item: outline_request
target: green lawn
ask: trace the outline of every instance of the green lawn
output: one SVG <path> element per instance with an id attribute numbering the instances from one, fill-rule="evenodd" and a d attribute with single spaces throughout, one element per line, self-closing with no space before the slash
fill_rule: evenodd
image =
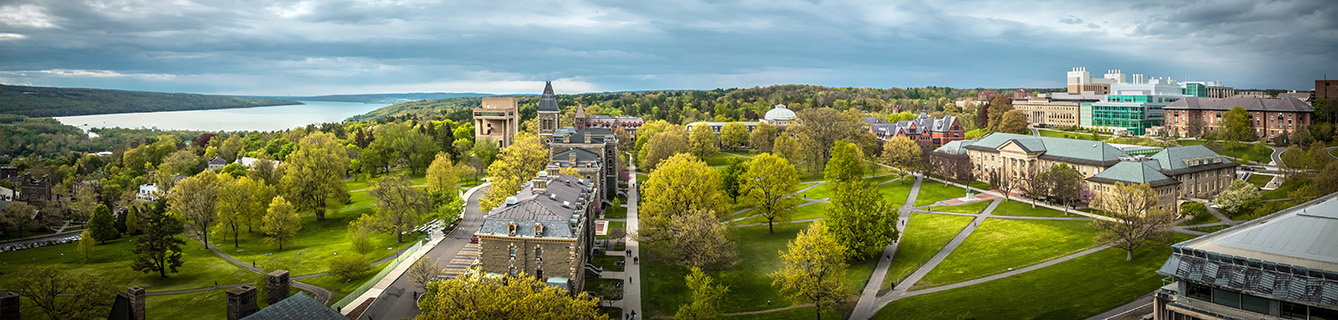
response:
<path id="1" fill-rule="evenodd" d="M 1039 132 L 1041 136 L 1046 137 L 1076 139 L 1100 141 L 1106 140 L 1110 136 L 1098 134 L 1096 139 L 1092 139 L 1092 133 L 1079 133 L 1063 131 L 1040 129 Z"/>
<path id="2" fill-rule="evenodd" d="M 225 241 L 222 237 L 211 237 L 210 242 L 219 245 L 220 250 L 242 262 L 263 262 L 267 260 L 281 261 L 289 265 L 292 276 L 300 276 L 327 272 L 329 261 L 339 254 L 355 254 L 347 238 L 348 224 L 363 214 L 373 214 L 372 202 L 365 192 L 353 192 L 352 197 L 352 204 L 346 205 L 337 213 L 326 213 L 326 221 L 316 222 L 314 212 L 301 212 L 302 226 L 294 243 L 286 243 L 282 251 L 266 243 L 261 233 L 250 233 L 243 231 L 240 237 L 240 248 L 234 248 L 231 238 Z M 403 244 L 396 245 L 396 236 L 386 233 L 376 233 L 370 238 L 377 249 L 365 256 L 369 262 L 375 262 L 413 244 L 422 238 L 421 233 L 405 234 Z"/>
<path id="3" fill-rule="evenodd" d="M 1180 145 L 1182 146 L 1201 145 L 1202 145 L 1206 142 L 1203 140 L 1176 140 L 1175 142 Z"/>
<path id="4" fill-rule="evenodd" d="M 833 195 L 835 183 L 828 182 L 801 193 L 802 196 L 812 199 L 825 199 L 829 198 Z M 874 186 L 880 183 L 891 180 L 898 177 L 891 175 L 885 175 L 883 176 L 872 176 L 863 178 L 863 180 L 866 184 L 866 186 Z"/>
<path id="5" fill-rule="evenodd" d="M 145 300 L 145 317 L 153 319 L 227 319 L 226 289 L 212 290 L 192 293 L 160 296 L 147 296 Z M 264 298 L 257 298 L 259 304 L 264 306 Z"/>
<path id="6" fill-rule="evenodd" d="M 992 212 L 993 215 L 1010 216 L 1024 216 L 1047 217 L 1062 217 L 1066 216 L 1064 212 L 1044 207 L 1038 206 L 1034 208 L 1030 205 L 1029 201 L 1019 200 L 1010 200 L 1002 203 Z"/>
<path id="7" fill-rule="evenodd" d="M 620 221 L 609 221 L 607 226 L 610 233 L 613 228 L 620 228 L 626 231 L 626 222 Z M 597 235 L 595 239 L 606 239 L 610 237 L 607 235 Z"/>
<path id="8" fill-rule="evenodd" d="M 645 173 L 638 173 L 637 172 L 636 177 L 638 184 L 643 184 L 649 182 L 649 176 Z"/>
<path id="9" fill-rule="evenodd" d="M 760 320 L 789 319 L 801 320 L 812 319 L 815 317 L 814 306 L 803 307 L 758 314 L 754 314 L 730 316 L 726 317 L 727 319 L 742 320 L 756 319 Z M 823 317 L 833 317 L 837 311 L 829 309 L 823 309 Z"/>
<path id="10" fill-rule="evenodd" d="M 890 288 L 892 283 L 899 282 L 912 273 L 936 254 L 969 223 L 973 217 L 920 213 L 911 213 L 909 225 L 905 230 L 883 283 L 882 288 Z"/>
<path id="11" fill-rule="evenodd" d="M 623 256 L 596 255 L 592 259 L 591 263 L 597 266 L 602 267 L 607 270 L 612 271 L 620 272 L 624 270 L 624 266 L 616 264 L 617 261 L 623 261 Z"/>
<path id="12" fill-rule="evenodd" d="M 83 276 L 93 277 L 122 289 L 132 286 L 140 286 L 151 292 L 193 289 L 211 287 L 216 281 L 221 285 L 242 283 L 252 281 L 249 271 L 230 263 L 201 246 L 198 242 L 187 239 L 184 248 L 183 260 L 184 264 L 178 268 L 178 273 L 167 273 L 167 278 L 161 278 L 157 272 L 145 274 L 130 268 L 134 256 L 131 251 L 133 237 L 124 237 L 96 246 L 87 261 L 77 250 L 77 243 L 70 243 L 9 252 L 0 253 L 0 274 L 12 274 L 34 266 L 56 265 L 66 272 Z"/>
<path id="13" fill-rule="evenodd" d="M 792 219 L 794 221 L 812 219 L 825 218 L 825 210 L 832 205 L 828 203 L 816 203 L 814 204 L 797 208 L 796 212 L 793 214 Z"/>
<path id="14" fill-rule="evenodd" d="M 1284 181 L 1276 190 L 1263 191 L 1261 194 L 1261 200 L 1267 200 L 1288 198 L 1290 193 L 1311 183 L 1312 180 L 1300 178 L 1293 178 Z"/>
<path id="15" fill-rule="evenodd" d="M 963 213 L 974 214 L 979 213 L 985 209 L 989 205 L 991 201 L 979 201 L 974 203 L 952 206 L 936 206 L 928 208 L 934 211 L 942 212 Z"/>
<path id="16" fill-rule="evenodd" d="M 722 300 L 721 311 L 727 313 L 772 309 L 792 305 L 772 285 L 768 274 L 780 268 L 779 253 L 799 231 L 807 227 L 808 223 L 776 225 L 775 234 L 770 234 L 766 226 L 734 228 L 738 249 L 738 264 L 728 270 L 708 272 L 712 277 L 729 287 L 729 291 Z M 673 258 L 665 256 L 652 245 L 646 245 L 641 252 L 643 264 L 642 281 L 643 306 L 646 310 L 647 318 L 657 315 L 672 316 L 680 305 L 688 301 L 688 294 L 684 278 L 688 271 L 672 263 Z M 861 289 L 877 263 L 876 258 L 854 263 L 848 269 L 847 278 L 852 294 Z M 767 301 L 773 302 L 769 307 Z"/>
<path id="17" fill-rule="evenodd" d="M 1257 174 L 1251 174 L 1247 180 L 1249 182 L 1261 188 L 1265 186 L 1268 182 L 1272 180 L 1273 176 L 1269 175 Z"/>
<path id="18" fill-rule="evenodd" d="M 748 158 L 743 157 L 736 155 L 728 153 L 721 152 L 717 152 L 702 159 L 709 166 L 725 166 L 729 164 L 730 159 L 736 158 L 744 160 L 748 160 Z"/>
<path id="19" fill-rule="evenodd" d="M 915 202 L 915 206 L 925 206 L 940 201 L 964 197 L 965 195 L 965 189 L 953 186 L 946 186 L 942 183 L 928 180 L 922 183 Z M 978 194 L 979 190 L 975 190 L 972 194 Z"/>
<path id="20" fill-rule="evenodd" d="M 1023 220 L 987 219 L 955 250 L 941 263 L 924 277 L 915 287 L 922 288 L 949 284 L 983 277 L 1008 271 L 1009 268 L 1020 268 L 1083 250 L 1094 246 L 1095 230 L 1085 221 Z"/>
<path id="21" fill-rule="evenodd" d="M 889 303 L 875 315 L 874 319 L 898 319 L 913 315 L 917 319 L 1080 319 L 1092 316 L 1131 301 L 1162 286 L 1164 276 L 1154 273 L 1171 253 L 1167 245 L 1146 245 L 1136 251 L 1132 262 L 1125 262 L 1125 251 L 1115 248 L 1108 249 L 1041 269 L 1006 278 L 967 287 L 911 297 Z M 1177 235 L 1175 241 L 1188 240 L 1189 236 Z M 1039 303 L 1045 301 L 1063 303 Z"/>
<path id="22" fill-rule="evenodd" d="M 1267 163 L 1271 161 L 1272 149 L 1266 148 L 1260 152 L 1256 152 L 1253 144 L 1241 143 L 1231 143 L 1219 142 L 1213 150 L 1219 154 L 1235 158 L 1242 159 L 1248 155 L 1249 160 L 1263 163 Z"/>
<path id="23" fill-rule="evenodd" d="M 605 218 L 612 219 L 626 219 L 627 207 L 621 206 L 616 206 L 606 207 L 605 212 Z"/>
<path id="24" fill-rule="evenodd" d="M 911 177 L 900 181 L 892 182 L 885 184 L 876 187 L 886 200 L 898 206 L 903 205 L 909 196 L 915 178 Z"/>
<path id="25" fill-rule="evenodd" d="M 1330 152 L 1334 157 L 1338 157 L 1338 149 L 1334 149 L 1330 150 Z M 1333 143 L 1332 141 L 1331 143 Z"/>
<path id="26" fill-rule="evenodd" d="M 1205 224 L 1221 222 L 1221 220 L 1206 210 L 1200 214 L 1195 214 L 1193 218 L 1182 223 L 1178 225 L 1184 226 Z"/>

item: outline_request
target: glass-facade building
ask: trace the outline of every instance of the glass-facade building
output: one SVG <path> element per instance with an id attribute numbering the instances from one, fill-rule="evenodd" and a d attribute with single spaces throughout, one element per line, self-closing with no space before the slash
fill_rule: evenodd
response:
<path id="1" fill-rule="evenodd" d="M 1092 127 L 1124 128 L 1128 135 L 1144 135 L 1148 128 L 1163 125 L 1165 106 L 1187 95 L 1187 87 L 1168 80 L 1154 79 L 1146 83 L 1117 83 L 1111 85 L 1111 93 L 1101 101 L 1083 107 L 1080 121 L 1082 125 Z M 1207 91 L 1199 85 L 1193 89 L 1195 94 Z M 1090 123 L 1086 120 L 1090 116 Z"/>

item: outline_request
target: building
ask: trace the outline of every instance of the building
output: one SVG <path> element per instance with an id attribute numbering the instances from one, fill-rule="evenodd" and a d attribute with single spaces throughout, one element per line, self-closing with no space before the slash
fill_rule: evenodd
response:
<path id="1" fill-rule="evenodd" d="M 782 130 L 792 125 L 797 125 L 799 122 L 795 113 L 782 104 L 778 104 L 772 109 L 765 113 L 764 118 L 759 121 L 753 122 L 748 121 L 738 122 L 745 125 L 750 133 L 760 123 L 766 123 L 777 127 Z M 691 132 L 693 127 L 700 124 L 705 124 L 712 128 L 715 133 L 719 134 L 721 128 L 726 124 L 732 122 L 719 122 L 699 121 L 685 125 L 689 133 Z"/>
<path id="2" fill-rule="evenodd" d="M 153 201 L 157 200 L 158 196 L 158 189 L 155 183 L 151 183 L 149 184 L 140 185 L 137 193 L 136 194 L 136 198 L 145 201 Z"/>
<path id="3" fill-rule="evenodd" d="M 486 140 L 498 143 L 499 147 L 511 146 L 512 140 L 518 131 L 519 123 L 518 106 L 517 97 L 482 97 L 481 107 L 473 109 L 473 117 L 475 132 L 475 141 L 482 141 Z M 551 91 L 551 83 L 550 86 L 546 92 Z"/>
<path id="4" fill-rule="evenodd" d="M 1039 97 L 1030 97 L 1023 99 L 1016 99 L 1012 102 L 1015 109 L 1023 111 L 1027 116 L 1028 125 L 1037 127 L 1079 127 L 1081 116 L 1080 110 L 1083 103 L 1092 103 L 1100 100 L 1100 95 L 1064 94 L 1060 93 Z"/>
<path id="5" fill-rule="evenodd" d="M 1236 96 L 1244 97 L 1267 98 L 1271 98 L 1271 96 L 1264 91 L 1256 90 L 1249 90 L 1247 91 L 1238 91 Z"/>
<path id="6" fill-rule="evenodd" d="M 1172 281 L 1153 293 L 1153 319 L 1338 319 L 1338 231 L 1338 194 L 1332 194 L 1255 220 L 1171 246 L 1172 254 L 1157 272 Z"/>
<path id="7" fill-rule="evenodd" d="M 1184 81 L 1185 95 L 1189 96 L 1198 97 L 1223 98 L 1227 98 L 1236 96 L 1236 91 L 1234 88 L 1223 86 L 1220 81 Z"/>
<path id="8" fill-rule="evenodd" d="M 240 164 L 250 168 L 257 164 L 261 159 L 257 158 L 247 157 L 242 157 L 237 159 L 234 163 Z M 270 160 L 274 164 L 272 164 L 276 169 L 283 161 Z"/>
<path id="9" fill-rule="evenodd" d="M 515 276 L 524 273 L 566 290 L 580 290 L 584 285 L 587 263 L 593 248 L 593 218 L 596 213 L 592 204 L 598 201 L 593 184 L 584 178 L 560 174 L 556 166 L 549 166 L 547 170 L 540 173 L 515 196 L 507 198 L 503 205 L 492 210 L 484 219 L 483 225 L 475 235 L 479 240 L 479 259 L 482 272 Z"/>
<path id="10" fill-rule="evenodd" d="M 16 195 L 15 191 L 11 189 L 3 187 L 0 187 L 0 201 L 12 201 L 15 199 Z"/>
<path id="11" fill-rule="evenodd" d="M 881 142 L 896 136 L 905 136 L 925 148 L 946 144 L 950 142 L 964 139 L 964 131 L 956 117 L 948 114 L 939 119 L 929 118 L 926 113 L 921 113 L 916 119 L 899 121 L 895 123 L 886 122 L 879 120 L 872 122 L 866 121 L 869 125 L 869 132 L 874 134 Z"/>
<path id="12" fill-rule="evenodd" d="M 1066 80 L 1067 93 L 1076 94 L 1094 94 L 1103 95 L 1109 93 L 1112 84 L 1125 82 L 1125 76 L 1121 70 L 1113 69 L 1107 71 L 1103 78 L 1091 78 L 1090 74 L 1085 67 L 1076 67 L 1067 73 Z"/>
<path id="13" fill-rule="evenodd" d="M 619 175 L 618 170 L 619 153 L 617 136 L 608 128 L 590 126 L 589 119 L 582 106 L 578 105 L 571 126 L 553 127 L 545 127 L 549 125 L 557 126 L 561 108 L 557 103 L 550 81 L 546 86 L 539 105 L 540 137 L 549 147 L 550 164 L 555 164 L 560 167 L 577 166 L 578 172 L 591 173 L 591 175 L 583 177 L 592 181 L 596 186 L 596 192 L 601 200 L 593 204 L 597 209 L 601 208 L 603 201 L 611 202 L 616 193 Z M 592 153 L 598 159 L 587 159 Z M 585 152 L 567 152 L 576 149 L 582 150 Z M 579 156 L 577 160 L 570 160 L 573 155 Z"/>
<path id="14" fill-rule="evenodd" d="M 1282 99 L 1296 99 L 1301 101 L 1309 105 L 1313 102 L 1311 99 L 1314 94 L 1313 91 L 1303 91 L 1299 92 L 1294 90 L 1287 92 L 1278 94 L 1277 98 Z"/>
<path id="15" fill-rule="evenodd" d="M 13 201 L 24 202 L 39 207 L 45 206 L 48 202 L 53 200 L 52 185 L 53 187 L 53 178 L 45 174 L 39 178 L 34 178 L 29 172 L 22 175 L 8 177 L 15 193 Z"/>
<path id="16" fill-rule="evenodd" d="M 553 134 L 560 126 L 559 122 L 561 110 L 556 100 L 556 96 L 553 89 L 550 81 L 547 82 L 541 95 L 539 104 L 537 108 L 537 116 L 538 134 L 544 142 L 549 141 Z"/>
<path id="17" fill-rule="evenodd" d="M 1309 126 L 1313 121 L 1313 107 L 1295 99 L 1270 99 L 1254 97 L 1239 96 L 1231 98 L 1206 98 L 1188 97 L 1169 104 L 1164 108 L 1166 115 L 1165 124 L 1168 130 L 1182 136 L 1191 136 L 1190 132 L 1197 131 L 1195 136 L 1218 131 L 1226 113 L 1236 106 L 1244 107 L 1250 114 L 1252 121 L 1252 128 L 1258 137 L 1269 138 L 1288 135 L 1295 130 Z"/>
<path id="18" fill-rule="evenodd" d="M 1091 114 L 1091 123 L 1079 123 L 1085 127 L 1098 127 L 1119 128 L 1131 135 L 1144 135 L 1149 128 L 1163 125 L 1164 107 L 1169 104 L 1185 97 L 1183 86 L 1170 79 L 1154 78 L 1145 82 L 1142 75 L 1135 74 L 1131 83 L 1115 83 L 1110 85 L 1110 93 L 1101 101 L 1089 104 L 1083 104 L 1080 108 L 1081 113 Z"/>
<path id="19" fill-rule="evenodd" d="M 216 156 L 207 162 L 207 168 L 210 170 L 217 170 L 222 168 L 228 164 L 228 161 L 220 157 Z"/>
<path id="20" fill-rule="evenodd" d="M 997 93 L 992 90 L 987 89 L 978 92 L 977 100 L 982 104 L 989 103 Z"/>
<path id="21" fill-rule="evenodd" d="M 1030 97 L 1030 93 L 1027 89 L 1023 88 L 1018 88 L 1020 89 L 1015 90 L 1013 94 L 1013 98 L 1014 100 L 1021 99 L 1026 99 Z"/>
<path id="22" fill-rule="evenodd" d="M 1148 184 L 1159 194 L 1159 206 L 1173 211 L 1178 209 L 1177 199 L 1189 197 L 1210 198 L 1228 187 L 1235 176 L 1237 164 L 1200 145 L 1165 148 L 1149 156 L 1132 156 L 1114 145 L 1097 141 L 1043 137 L 1003 133 L 994 133 L 977 140 L 965 140 L 944 145 L 934 151 L 968 155 L 973 165 L 973 175 L 984 181 L 994 172 L 1000 175 L 1001 183 L 1014 186 L 1023 185 L 1045 170 L 1057 164 L 1066 164 L 1083 174 L 1086 187 L 1098 194 L 1111 191 L 1116 182 L 1127 184 Z"/>
<path id="23" fill-rule="evenodd" d="M 1330 100 L 1338 98 L 1338 80 L 1329 80 L 1315 80 L 1315 88 L 1313 92 L 1313 97 L 1312 101 L 1315 99 L 1326 99 Z"/>
<path id="24" fill-rule="evenodd" d="M 592 115 L 587 118 L 587 127 L 592 128 L 603 128 L 611 131 L 617 128 L 622 128 L 635 139 L 637 129 L 645 122 L 641 117 L 622 116 Z"/>

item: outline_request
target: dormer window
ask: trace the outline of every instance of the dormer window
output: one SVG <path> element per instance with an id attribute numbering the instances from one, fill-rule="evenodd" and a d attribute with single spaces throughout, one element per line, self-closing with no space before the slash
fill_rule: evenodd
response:
<path id="1" fill-rule="evenodd" d="M 543 233 L 543 229 L 544 229 L 543 225 L 541 224 L 536 223 L 533 227 L 533 232 L 535 237 L 541 237 Z"/>
<path id="2" fill-rule="evenodd" d="M 510 236 L 514 236 L 516 235 L 518 226 L 514 223 L 509 223 L 508 226 L 508 235 Z"/>

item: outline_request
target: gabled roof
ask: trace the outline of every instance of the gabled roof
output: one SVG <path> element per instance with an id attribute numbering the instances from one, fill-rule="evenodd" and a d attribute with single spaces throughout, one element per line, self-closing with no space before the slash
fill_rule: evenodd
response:
<path id="1" fill-rule="evenodd" d="M 228 164 L 228 161 L 220 157 L 216 156 L 208 161 L 208 165 L 224 165 Z"/>
<path id="2" fill-rule="evenodd" d="M 1094 182 L 1112 184 L 1116 182 L 1120 182 L 1138 184 L 1148 184 L 1153 188 L 1170 185 L 1181 183 L 1161 173 L 1152 165 L 1148 165 L 1156 162 L 1122 161 L 1114 165 L 1087 179 Z"/>
<path id="3" fill-rule="evenodd" d="M 534 237 L 532 227 L 537 224 L 543 226 L 543 238 L 578 238 L 577 232 L 569 221 L 573 219 L 580 220 L 586 218 L 579 215 L 573 215 L 574 212 L 584 212 L 582 201 L 589 192 L 587 188 L 591 187 L 593 182 L 569 175 L 559 174 L 549 177 L 545 193 L 533 194 L 533 182 L 528 183 L 515 197 L 515 203 L 510 205 L 504 204 L 494 209 L 492 213 L 486 216 L 483 226 L 476 234 L 495 235 L 509 235 L 509 225 L 516 224 L 520 229 L 515 236 L 523 236 Z"/>
<path id="4" fill-rule="evenodd" d="M 299 292 L 241 319 L 246 320 L 347 320 L 348 318 L 320 302 L 313 299 L 304 294 Z"/>
<path id="5" fill-rule="evenodd" d="M 934 150 L 936 152 L 941 152 L 953 154 L 965 154 L 966 152 L 965 147 L 975 144 L 976 140 L 957 140 L 949 142 Z"/>
<path id="6" fill-rule="evenodd" d="M 601 156 L 593 152 L 578 148 L 574 148 L 569 150 L 554 154 L 549 158 L 555 161 L 562 161 L 564 162 L 569 160 L 574 153 L 576 160 L 581 161 L 599 160 Z"/>
<path id="7" fill-rule="evenodd" d="M 1084 140 L 1044 137 L 1005 133 L 993 133 L 986 136 L 969 146 L 965 146 L 966 149 L 998 153 L 998 148 L 1010 141 L 1018 141 L 1018 144 L 1032 151 L 1045 151 L 1038 158 L 1056 161 L 1103 166 L 1109 166 L 1118 163 L 1120 157 L 1127 157 L 1126 153 L 1104 142 Z"/>
<path id="8" fill-rule="evenodd" d="M 1160 170 L 1168 174 L 1177 175 L 1182 173 L 1199 171 L 1238 166 L 1239 165 L 1224 158 L 1206 147 L 1202 145 L 1192 145 L 1166 148 L 1159 152 L 1148 157 L 1157 161 L 1160 165 Z"/>
<path id="9" fill-rule="evenodd" d="M 547 81 L 538 106 L 538 111 L 543 111 L 560 112 L 560 108 L 556 100 L 556 97 L 552 87 L 551 81 Z"/>
<path id="10" fill-rule="evenodd" d="M 1279 99 L 1239 96 L 1238 97 L 1224 98 L 1187 97 L 1167 105 L 1164 109 L 1207 110 L 1229 110 L 1237 106 L 1242 106 L 1248 111 L 1291 112 L 1313 112 L 1313 107 L 1295 98 L 1277 98 Z"/>

